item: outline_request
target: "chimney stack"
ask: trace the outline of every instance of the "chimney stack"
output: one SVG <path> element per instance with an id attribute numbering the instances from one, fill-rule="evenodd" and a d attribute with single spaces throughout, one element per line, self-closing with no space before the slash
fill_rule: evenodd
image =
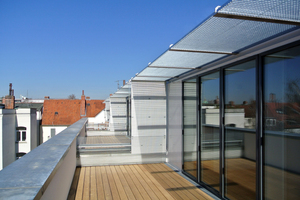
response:
<path id="1" fill-rule="evenodd" d="M 269 98 L 269 102 L 275 102 L 276 100 L 276 94 L 272 93 L 270 93 Z"/>
<path id="2" fill-rule="evenodd" d="M 125 82 L 127 81 L 123 80 L 123 86 L 127 83 Z"/>
<path id="3" fill-rule="evenodd" d="M 12 83 L 10 83 L 9 86 L 9 96 L 12 96 Z"/>
<path id="4" fill-rule="evenodd" d="M 9 95 L 5 96 L 5 98 L 3 98 L 3 102 L 1 103 L 5 104 L 5 109 L 14 109 L 15 107 L 15 103 L 14 90 L 12 88 L 12 83 L 10 83 L 9 86 Z"/>
<path id="5" fill-rule="evenodd" d="M 80 107 L 80 113 L 81 117 L 85 117 L 86 115 L 86 102 L 84 92 L 84 90 L 82 90 L 82 93 Z"/>

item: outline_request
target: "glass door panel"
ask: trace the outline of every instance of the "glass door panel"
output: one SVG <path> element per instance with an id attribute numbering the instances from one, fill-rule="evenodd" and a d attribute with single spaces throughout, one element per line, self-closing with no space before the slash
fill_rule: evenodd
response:
<path id="1" fill-rule="evenodd" d="M 231 199 L 256 199 L 256 80 L 256 65 L 255 60 L 225 69 L 225 78 L 224 76 L 225 84 L 225 118 L 224 123 L 225 131 L 224 133 L 225 141 L 225 196 Z"/>
<path id="2" fill-rule="evenodd" d="M 219 161 L 220 155 L 219 148 L 219 115 L 220 111 L 219 106 L 219 98 L 220 86 L 219 72 L 201 77 L 201 87 L 200 85 L 201 96 L 200 100 L 201 104 L 201 122 L 200 131 L 201 161 L 201 181 L 215 189 L 219 191 L 220 181 L 220 166 Z"/>
<path id="3" fill-rule="evenodd" d="M 264 111 L 263 113 L 264 131 L 264 199 L 299 199 L 300 195 L 300 108 L 300 46 L 289 49 L 266 56 L 264 60 Z"/>
<path id="4" fill-rule="evenodd" d="M 197 127 L 197 83 L 196 79 L 192 79 L 183 83 L 183 128 L 184 132 L 183 141 L 183 170 L 192 176 L 197 180 L 198 170 L 198 158 Z"/>

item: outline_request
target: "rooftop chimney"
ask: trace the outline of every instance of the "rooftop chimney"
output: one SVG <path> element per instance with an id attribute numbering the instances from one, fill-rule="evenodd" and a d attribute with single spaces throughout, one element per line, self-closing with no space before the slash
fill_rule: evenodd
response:
<path id="1" fill-rule="evenodd" d="M 5 98 L 3 98 L 3 102 L 1 103 L 5 104 L 5 109 L 14 109 L 15 105 L 14 89 L 13 91 L 12 87 L 12 83 L 10 83 L 9 86 L 9 95 L 5 96 Z"/>
<path id="2" fill-rule="evenodd" d="M 81 117 L 85 117 L 86 115 L 86 102 L 84 92 L 84 90 L 82 90 L 82 93 L 80 107 L 80 113 Z"/>
<path id="3" fill-rule="evenodd" d="M 123 80 L 123 87 L 126 83 L 125 80 Z"/>
<path id="4" fill-rule="evenodd" d="M 276 94 L 272 93 L 270 93 L 269 98 L 269 102 L 275 102 L 276 100 Z"/>
<path id="5" fill-rule="evenodd" d="M 10 96 L 14 95 L 12 93 L 12 83 L 10 83 L 9 86 L 9 96 Z"/>

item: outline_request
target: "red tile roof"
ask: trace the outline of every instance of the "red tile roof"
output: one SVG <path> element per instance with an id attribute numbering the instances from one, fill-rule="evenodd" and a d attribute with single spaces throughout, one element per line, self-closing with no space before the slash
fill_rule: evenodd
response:
<path id="1" fill-rule="evenodd" d="M 42 121 L 42 125 L 70 125 L 74 123 L 83 117 L 94 117 L 102 111 L 105 107 L 104 100 L 85 100 L 86 115 L 81 117 L 80 112 L 80 108 L 81 100 L 75 99 L 76 100 L 64 99 L 49 99 L 44 101 L 44 107 Z"/>

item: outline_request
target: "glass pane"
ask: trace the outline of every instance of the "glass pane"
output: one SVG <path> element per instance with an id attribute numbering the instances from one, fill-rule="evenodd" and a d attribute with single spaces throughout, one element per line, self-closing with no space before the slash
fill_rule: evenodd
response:
<path id="1" fill-rule="evenodd" d="M 16 134 L 17 138 L 17 141 L 20 141 L 20 136 L 21 132 L 19 131 L 18 130 Z"/>
<path id="2" fill-rule="evenodd" d="M 198 155 L 197 140 L 197 86 L 196 79 L 195 79 L 185 82 L 184 83 L 184 88 L 183 94 L 184 92 L 183 105 L 183 114 L 184 118 L 183 120 L 184 126 L 183 124 L 184 132 L 183 142 L 184 144 L 184 168 L 183 170 L 191 175 L 197 179 L 198 165 L 197 159 Z"/>
<path id="3" fill-rule="evenodd" d="M 300 158 L 299 154 L 300 150 L 300 48 L 299 46 L 266 56 L 264 60 L 265 65 L 264 68 L 264 137 L 265 141 L 264 148 L 264 190 L 265 199 L 299 199 L 300 195 Z"/>
<path id="4" fill-rule="evenodd" d="M 201 181 L 209 185 L 215 189 L 219 191 L 220 177 L 219 152 L 219 104 L 219 83 L 220 85 L 219 77 L 219 73 L 220 72 L 201 77 L 201 125 L 200 129 L 201 137 Z"/>
<path id="5" fill-rule="evenodd" d="M 225 69 L 225 130 L 225 195 L 231 199 L 256 199 L 256 133 L 255 127 L 256 117 L 256 86 L 255 77 L 256 73 L 255 68 L 255 60 Z"/>
<path id="6" fill-rule="evenodd" d="M 22 131 L 22 141 L 26 141 L 26 131 Z"/>

